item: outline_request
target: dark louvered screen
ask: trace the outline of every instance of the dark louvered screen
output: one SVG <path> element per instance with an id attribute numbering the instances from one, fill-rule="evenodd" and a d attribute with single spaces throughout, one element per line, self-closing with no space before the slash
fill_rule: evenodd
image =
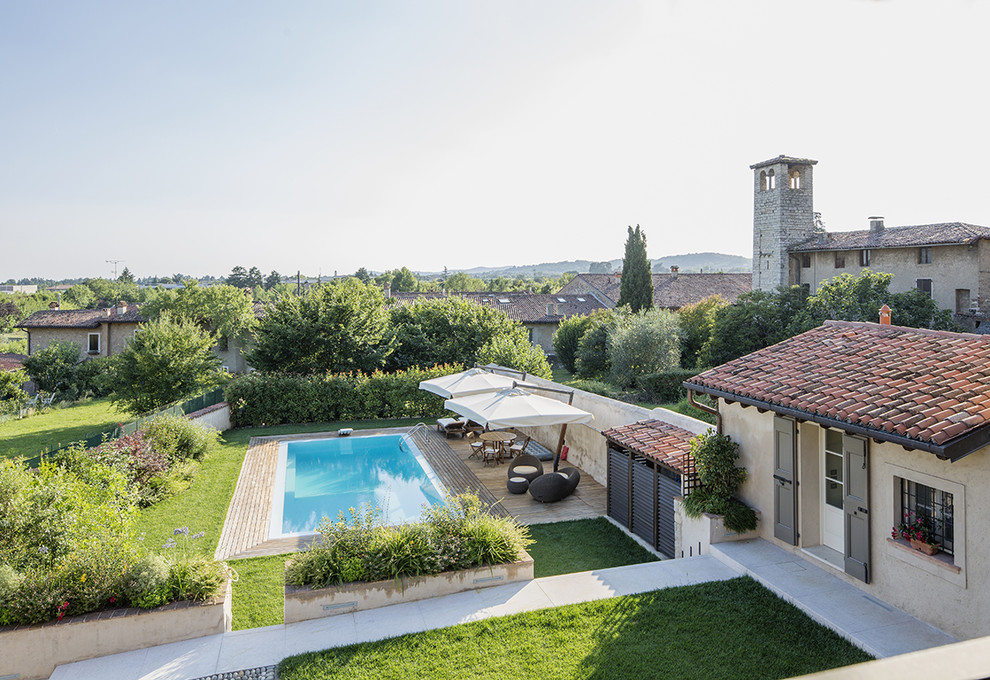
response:
<path id="1" fill-rule="evenodd" d="M 656 549 L 670 557 L 674 557 L 674 513 L 673 498 L 681 494 L 680 481 L 661 474 L 658 479 L 657 497 L 658 501 L 657 510 L 657 542 Z"/>
<path id="2" fill-rule="evenodd" d="M 642 460 L 633 460 L 633 479 L 632 532 L 639 536 L 651 545 L 655 545 L 656 541 L 655 531 L 656 527 L 655 504 L 655 472 L 652 465 Z"/>
<path id="3" fill-rule="evenodd" d="M 623 526 L 629 528 L 629 456 L 610 447 L 608 454 L 607 486 L 608 492 L 608 515 Z"/>

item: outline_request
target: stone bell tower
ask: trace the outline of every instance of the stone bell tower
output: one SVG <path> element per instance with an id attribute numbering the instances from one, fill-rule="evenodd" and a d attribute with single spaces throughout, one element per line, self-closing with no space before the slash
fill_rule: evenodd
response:
<path id="1" fill-rule="evenodd" d="M 789 247 L 814 237 L 813 190 L 812 170 L 817 160 L 782 156 L 751 165 L 754 172 L 754 186 L 753 271 L 752 286 L 754 290 L 773 291 L 776 287 L 797 282 L 798 263 L 792 263 L 788 253 Z"/>

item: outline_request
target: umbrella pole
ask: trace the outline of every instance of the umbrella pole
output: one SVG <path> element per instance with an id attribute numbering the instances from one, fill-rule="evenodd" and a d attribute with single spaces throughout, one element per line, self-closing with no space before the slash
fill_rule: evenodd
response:
<path id="1" fill-rule="evenodd" d="M 554 460 L 553 471 L 556 472 L 558 471 L 560 457 L 564 441 L 567 425 L 568 424 L 564 423 L 561 430 L 556 451 L 555 453 Z"/>

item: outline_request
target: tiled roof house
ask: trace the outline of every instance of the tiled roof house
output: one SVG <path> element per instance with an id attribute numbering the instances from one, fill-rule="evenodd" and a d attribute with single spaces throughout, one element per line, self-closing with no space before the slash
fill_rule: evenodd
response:
<path id="1" fill-rule="evenodd" d="M 102 309 L 60 310 L 57 303 L 52 303 L 49 309 L 37 311 L 16 325 L 28 333 L 28 354 L 30 355 L 54 342 L 72 342 L 80 346 L 81 358 L 90 358 L 110 356 L 119 352 L 133 336 L 139 325 L 145 320 L 135 308 L 122 302 L 113 307 Z"/>
<path id="2" fill-rule="evenodd" d="M 729 302 L 734 303 L 739 295 L 751 290 L 752 275 L 748 273 L 680 273 L 674 267 L 672 272 L 652 275 L 654 291 L 654 307 L 675 310 L 687 305 L 696 303 L 703 299 L 712 295 L 719 295 Z M 606 307 L 613 308 L 617 305 L 620 296 L 621 278 L 618 274 L 578 274 L 562 288 L 559 295 L 590 295 L 596 298 Z"/>
<path id="3" fill-rule="evenodd" d="M 750 474 L 740 493 L 743 501 L 762 511 L 760 536 L 846 578 L 870 594 L 891 603 L 953 635 L 964 638 L 990 634 L 990 533 L 983 530 L 990 518 L 990 337 L 867 323 L 828 321 L 822 326 L 704 372 L 684 383 L 691 390 L 716 397 L 722 431 L 739 443 L 740 463 Z M 920 517 L 934 529 L 938 551 L 932 557 L 921 553 L 891 527 Z"/>

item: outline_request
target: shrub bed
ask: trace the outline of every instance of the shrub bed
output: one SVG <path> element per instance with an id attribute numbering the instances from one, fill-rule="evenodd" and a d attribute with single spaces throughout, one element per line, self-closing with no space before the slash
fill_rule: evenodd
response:
<path id="1" fill-rule="evenodd" d="M 531 541 L 527 528 L 511 518 L 494 517 L 485 513 L 477 496 L 465 494 L 448 498 L 445 504 L 425 507 L 422 522 L 389 527 L 382 524 L 380 511 L 372 508 L 352 509 L 350 519 L 341 513 L 335 522 L 325 518 L 317 528 L 322 540 L 314 543 L 311 548 L 289 561 L 286 566 L 286 580 L 290 585 L 321 587 L 361 581 L 378 581 L 436 574 L 473 567 L 513 562 L 520 558 Z"/>
<path id="2" fill-rule="evenodd" d="M 426 369 L 413 368 L 392 373 L 376 372 L 367 375 L 354 373 L 297 375 L 258 372 L 237 378 L 227 385 L 225 395 L 231 411 L 231 422 L 234 427 L 263 426 L 362 419 L 387 419 L 405 417 L 428 417 L 442 411 L 442 403 L 437 396 L 418 389 L 421 381 L 464 370 L 461 364 L 445 364 Z"/>
<path id="3" fill-rule="evenodd" d="M 178 599 L 205 600 L 219 593 L 230 573 L 227 565 L 193 556 L 187 543 L 202 536 L 190 536 L 188 527 L 176 530 L 177 539 L 158 549 L 165 553 L 157 556 L 133 534 L 139 494 L 124 468 L 95 461 L 79 466 L 63 466 L 45 460 L 37 470 L 28 470 L 16 461 L 0 461 L 0 624 L 31 624 L 110 608 L 130 606 L 149 608 Z"/>

